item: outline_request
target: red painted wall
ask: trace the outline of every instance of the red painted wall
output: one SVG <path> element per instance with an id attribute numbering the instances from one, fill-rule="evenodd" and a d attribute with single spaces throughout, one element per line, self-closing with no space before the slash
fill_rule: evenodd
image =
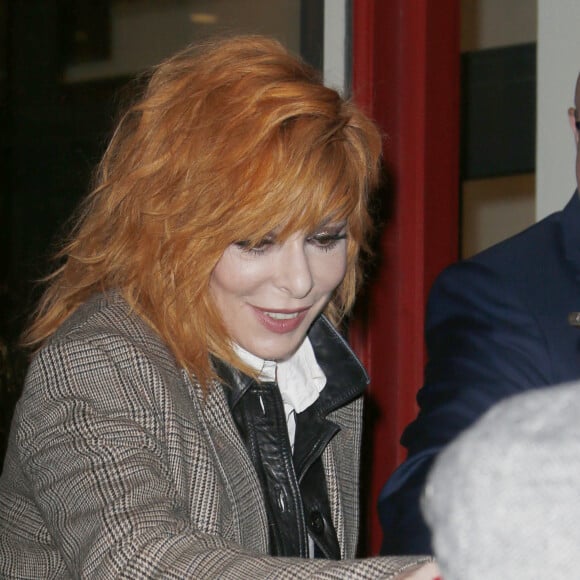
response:
<path id="1" fill-rule="evenodd" d="M 423 337 L 424 309 L 428 291 L 437 273 L 458 257 L 459 119 L 459 0 L 353 0 L 353 97 L 377 122 L 384 133 L 385 185 L 381 194 L 386 217 L 378 245 L 379 268 L 358 304 L 350 339 L 370 373 L 372 381 L 367 402 L 367 433 L 363 461 L 363 494 L 368 503 L 363 518 L 363 553 L 378 554 L 382 536 L 376 513 L 377 498 L 383 483 L 405 456 L 399 441 L 403 429 L 416 414 L 415 394 L 422 382 L 425 353 Z"/>

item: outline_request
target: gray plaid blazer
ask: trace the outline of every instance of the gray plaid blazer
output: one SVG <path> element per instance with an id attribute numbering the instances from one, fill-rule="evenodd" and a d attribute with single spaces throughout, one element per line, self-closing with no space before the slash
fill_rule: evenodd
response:
<path id="1" fill-rule="evenodd" d="M 156 334 L 116 294 L 95 296 L 69 318 L 32 362 L 22 396 L 16 409 L 0 484 L 0 578 L 36 579 L 69 578 L 218 578 L 222 579 L 267 578 L 391 578 L 423 559 L 414 557 L 332 561 L 268 557 L 267 517 L 258 479 L 231 416 L 222 387 L 215 386 L 205 397 L 197 383 L 191 381 Z M 331 416 L 342 427 L 323 455 L 331 508 L 342 554 L 354 558 L 358 528 L 358 478 L 362 401 L 358 399 Z"/>

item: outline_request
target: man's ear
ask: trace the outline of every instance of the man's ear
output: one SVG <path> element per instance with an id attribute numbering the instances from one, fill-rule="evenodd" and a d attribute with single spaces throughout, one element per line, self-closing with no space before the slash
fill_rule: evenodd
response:
<path id="1" fill-rule="evenodd" d="M 577 119 L 576 117 L 577 111 L 574 107 L 570 107 L 568 110 L 569 123 L 574 135 L 576 143 L 579 144 L 579 131 L 577 125 Z"/>

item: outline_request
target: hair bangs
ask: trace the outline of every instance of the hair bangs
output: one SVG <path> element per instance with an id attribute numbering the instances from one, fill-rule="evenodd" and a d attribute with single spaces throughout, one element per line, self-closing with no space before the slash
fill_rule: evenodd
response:
<path id="1" fill-rule="evenodd" d="M 346 221 L 350 234 L 351 224 L 358 245 L 363 244 L 368 227 L 366 211 L 369 184 L 368 179 L 369 169 L 359 157 L 340 121 L 338 130 L 330 131 L 327 118 L 320 122 L 308 115 L 304 124 L 311 134 L 304 131 L 289 132 L 282 128 L 246 157 L 244 170 L 233 172 L 228 184 L 228 193 L 218 203 L 225 203 L 220 229 L 227 228 L 231 241 L 242 240 L 257 243 L 264 237 L 273 233 L 281 241 L 297 231 L 309 233 L 326 224 Z M 245 212 L 238 211 L 241 206 Z"/>

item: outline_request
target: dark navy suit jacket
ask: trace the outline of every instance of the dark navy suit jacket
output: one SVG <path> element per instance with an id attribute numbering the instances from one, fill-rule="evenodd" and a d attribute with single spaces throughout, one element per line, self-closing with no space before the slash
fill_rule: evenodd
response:
<path id="1" fill-rule="evenodd" d="M 382 554 L 431 553 L 429 532 L 420 514 L 420 497 L 429 468 L 440 450 L 499 400 L 526 390 L 580 378 L 580 326 L 573 326 L 568 319 L 570 313 L 580 312 L 580 196 L 576 193 L 563 211 L 553 214 L 519 234 L 471 258 L 452 265 L 439 276 L 430 293 L 426 321 L 426 337 L 428 356 L 424 384 L 417 397 L 420 410 L 417 418 L 404 431 L 401 442 L 408 450 L 408 458 L 395 472 L 383 488 L 379 501 L 379 512 L 384 534 Z"/>

